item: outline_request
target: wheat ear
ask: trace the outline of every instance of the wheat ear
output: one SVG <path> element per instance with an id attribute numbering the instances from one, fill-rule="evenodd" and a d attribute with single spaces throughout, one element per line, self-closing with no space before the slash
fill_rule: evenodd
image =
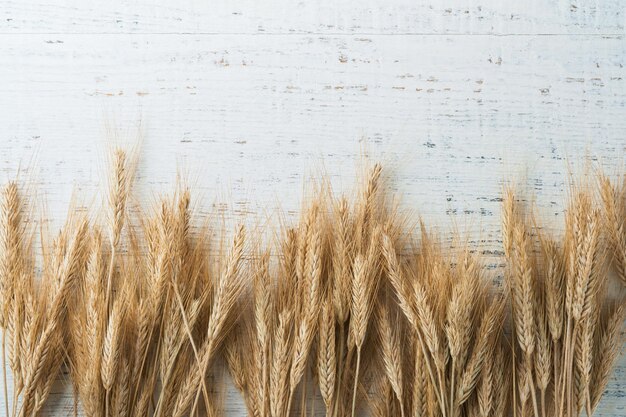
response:
<path id="1" fill-rule="evenodd" d="M 385 373 L 390 383 L 394 393 L 400 405 L 401 416 L 404 417 L 403 375 L 402 370 L 402 359 L 400 351 L 401 345 L 399 330 L 392 328 L 392 322 L 389 311 L 385 305 L 381 304 L 377 315 L 379 335 L 381 341 L 382 351 L 382 356 Z M 395 326 L 401 324 L 396 319 Z"/>
<path id="2" fill-rule="evenodd" d="M 353 340 L 357 348 L 357 365 L 355 375 L 352 406 L 352 417 L 354 417 L 354 412 L 356 400 L 356 395 L 359 372 L 361 347 L 363 342 L 367 323 L 367 298 L 366 294 L 367 288 L 367 274 L 365 261 L 362 255 L 358 254 L 354 261 L 353 269 L 352 294 L 351 312 L 350 329 Z"/>
<path id="3" fill-rule="evenodd" d="M 2 358 L 4 398 L 6 415 L 9 415 L 9 404 L 6 368 L 6 344 L 7 332 L 9 337 L 9 363 L 18 386 L 22 384 L 22 378 L 19 361 L 20 355 L 15 350 L 21 346 L 20 337 L 20 319 L 18 294 L 17 292 L 20 287 L 19 278 L 22 272 L 23 256 L 21 249 L 22 241 L 22 232 L 20 216 L 21 203 L 17 183 L 10 182 L 3 188 L 0 213 L 0 326 L 3 330 L 2 341 Z"/>
<path id="4" fill-rule="evenodd" d="M 296 291 L 302 298 L 302 302 L 296 304 L 297 330 L 295 336 L 289 383 L 290 387 L 290 392 L 287 404 L 287 414 L 289 415 L 295 390 L 303 378 L 306 385 L 306 366 L 318 322 L 320 309 L 319 302 L 321 291 L 322 255 L 322 240 L 319 219 L 319 208 L 315 205 L 309 212 L 305 223 L 304 252 L 300 254 L 303 258 L 302 265 L 301 278 L 298 282 L 299 287 Z M 306 393 L 306 388 L 303 384 L 302 392 Z M 307 397 L 302 395 L 303 404 Z"/>
<path id="5" fill-rule="evenodd" d="M 602 198 L 605 214 L 604 219 L 605 227 L 608 231 L 609 237 L 609 241 L 617 268 L 617 273 L 623 285 L 626 285 L 626 186 L 626 177 L 623 177 L 623 181 L 621 186 L 617 185 L 613 186 L 607 176 L 600 176 L 600 193 Z"/>
<path id="6" fill-rule="evenodd" d="M 592 377 L 591 406 L 591 413 L 595 410 L 603 394 L 616 359 L 620 352 L 620 347 L 622 343 L 620 332 L 624 326 L 624 319 L 626 315 L 626 305 L 622 303 L 612 311 L 602 328 L 599 341 L 599 346 Z"/>
<path id="7" fill-rule="evenodd" d="M 335 327 L 335 321 L 334 306 L 330 297 L 325 297 L 327 298 L 323 306 L 320 317 L 319 328 L 319 337 L 317 361 L 318 377 L 321 395 L 326 407 L 326 415 L 330 416 L 333 406 L 336 375 Z"/>
<path id="8" fill-rule="evenodd" d="M 274 341 L 273 346 L 274 352 L 272 360 L 272 367 L 270 375 L 270 409 L 273 416 L 279 416 L 284 415 L 287 405 L 286 393 L 288 392 L 292 338 L 291 331 L 293 319 L 293 311 L 285 310 L 280 313 L 278 319 L 278 324 L 274 333 Z"/>

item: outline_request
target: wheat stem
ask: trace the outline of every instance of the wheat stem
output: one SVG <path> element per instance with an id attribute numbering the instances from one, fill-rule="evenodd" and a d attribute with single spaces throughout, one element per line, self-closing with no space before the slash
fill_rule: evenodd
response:
<path id="1" fill-rule="evenodd" d="M 438 374 L 438 378 L 439 388 L 440 391 L 439 395 L 442 399 L 445 398 L 445 392 L 446 392 L 444 384 L 444 380 L 443 371 L 442 369 L 438 369 L 437 376 Z M 444 405 L 442 408 L 443 417 L 447 416 L 446 408 Z"/>
<path id="2" fill-rule="evenodd" d="M 9 416 L 8 391 L 8 387 L 6 367 L 6 351 L 5 347 L 6 341 L 6 335 L 7 329 L 3 329 L 2 340 L 2 356 L 3 378 L 3 384 L 4 396 L 5 408 L 6 416 Z"/>
<path id="3" fill-rule="evenodd" d="M 534 417 L 540 417 L 538 404 L 534 379 L 532 373 L 533 369 L 532 354 L 526 353 L 524 357 L 525 365 L 527 374 L 528 383 L 530 386 L 529 388 L 531 396 L 531 399 L 533 407 Z"/>
<path id="4" fill-rule="evenodd" d="M 355 413 L 355 409 L 357 392 L 359 373 L 360 369 L 361 354 L 361 350 L 358 346 L 357 349 L 357 359 L 355 375 L 353 392 L 352 401 L 351 416 L 354 417 Z"/>
<path id="5" fill-rule="evenodd" d="M 454 395 L 455 387 L 456 365 L 456 360 L 453 356 L 452 361 L 451 372 L 450 395 L 450 405 L 449 403 L 450 411 L 450 417 L 455 417 L 455 399 Z"/>

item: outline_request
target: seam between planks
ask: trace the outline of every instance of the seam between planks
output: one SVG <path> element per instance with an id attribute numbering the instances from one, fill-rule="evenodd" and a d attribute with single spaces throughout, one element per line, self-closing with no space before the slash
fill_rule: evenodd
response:
<path id="1" fill-rule="evenodd" d="M 167 36 L 171 35 L 180 36 L 331 36 L 335 37 L 366 36 L 404 36 L 457 37 L 600 37 L 620 37 L 626 35 L 626 32 L 596 33 L 513 33 L 444 33 L 412 32 L 389 33 L 369 32 L 293 32 L 289 33 L 277 32 L 0 32 L 0 36 L 65 35 L 93 36 L 108 35 L 118 36 L 123 35 L 139 36 L 152 35 Z"/>

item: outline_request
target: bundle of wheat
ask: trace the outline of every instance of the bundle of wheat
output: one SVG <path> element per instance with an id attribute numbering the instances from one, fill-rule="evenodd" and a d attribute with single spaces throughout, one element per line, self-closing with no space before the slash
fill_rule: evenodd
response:
<path id="1" fill-rule="evenodd" d="M 68 367 L 77 403 L 86 416 L 172 416 L 221 415 L 226 368 L 252 416 L 267 417 L 314 414 L 319 395 L 327 416 L 363 415 L 439 417 L 529 415 L 536 417 L 592 415 L 602 396 L 616 358 L 622 349 L 621 332 L 625 311 L 623 297 L 607 296 L 613 273 L 626 284 L 626 183 L 600 177 L 597 196 L 587 187 L 576 187 L 567 213 L 564 237 L 548 236 L 539 229 L 516 200 L 512 189 L 505 189 L 503 201 L 503 241 L 506 264 L 504 292 L 485 276 L 482 260 L 468 243 L 450 251 L 421 223 L 420 234 L 386 195 L 380 164 L 373 166 L 354 200 L 332 194 L 328 186 L 321 186 L 295 225 L 283 227 L 274 242 L 261 245 L 260 231 L 247 238 L 243 227 L 236 228 L 230 244 L 214 244 L 213 231 L 206 225 L 195 228 L 190 191 L 182 187 L 149 211 L 129 210 L 135 158 L 118 149 L 113 154 L 107 204 L 100 222 L 73 211 L 54 240 L 41 233 L 38 240 L 17 182 L 6 184 L 2 197 L 0 237 L 0 296 L 6 415 L 28 417 L 40 415 L 61 368 Z M 13 377 L 13 392 L 9 395 L 6 382 L 8 370 Z"/>
<path id="2" fill-rule="evenodd" d="M 602 178 L 601 189 L 604 207 L 596 201 L 589 187 L 576 187 L 566 216 L 565 235 L 561 240 L 538 233 L 536 240 L 521 207 L 516 203 L 511 188 L 505 191 L 503 225 L 509 269 L 506 277 L 510 294 L 515 344 L 511 348 L 511 355 L 515 360 L 517 389 L 513 392 L 515 405 L 523 415 L 527 407 L 532 407 L 535 416 L 557 415 L 562 416 L 578 416 L 584 408 L 588 417 L 592 415 L 602 395 L 615 359 L 620 350 L 619 334 L 625 315 L 624 300 L 609 297 L 608 291 L 610 273 L 608 259 L 614 258 L 617 275 L 623 280 L 623 205 L 626 200 L 623 186 L 615 189 L 606 178 Z M 531 255 L 536 245 L 538 254 Z"/>

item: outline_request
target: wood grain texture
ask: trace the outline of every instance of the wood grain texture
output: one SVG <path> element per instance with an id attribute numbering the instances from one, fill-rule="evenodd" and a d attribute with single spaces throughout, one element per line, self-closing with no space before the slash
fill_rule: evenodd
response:
<path id="1" fill-rule="evenodd" d="M 118 0 L 107 2 L 88 0 L 43 1 L 39 0 L 11 0 L 3 2 L 5 18 L 0 23 L 0 32 L 5 33 L 176 33 L 292 34 L 305 33 L 330 34 L 400 34 L 404 33 L 423 34 L 586 34 L 590 33 L 624 34 L 624 0 L 575 1 L 555 1 L 531 0 L 523 2 L 512 0 L 483 0 L 479 1 L 451 0 L 447 2 L 399 0 L 388 1 L 372 0 L 320 0 L 313 2 L 282 0 L 257 1 L 253 0 L 234 1 L 222 0 L 213 1 L 187 0 L 176 2 L 165 0 Z"/>
<path id="2" fill-rule="evenodd" d="M 222 212 L 228 220 L 261 223 L 280 212 L 292 219 L 297 214 L 308 178 L 326 171 L 336 189 L 350 189 L 364 155 L 382 161 L 404 205 L 444 232 L 455 222 L 489 257 L 489 266 L 497 272 L 501 264 L 499 210 L 502 182 L 513 177 L 537 204 L 539 214 L 556 230 L 561 225 L 569 171 L 584 172 L 582 161 L 588 156 L 609 172 L 624 171 L 626 144 L 626 34 L 624 30 L 626 0 L 586 2 L 564 1 L 424 1 L 222 1 L 78 1 L 26 0 L 1 2 L 0 23 L 0 168 L 3 180 L 20 176 L 32 178 L 54 224 L 60 225 L 73 194 L 82 205 L 96 206 L 104 177 L 104 154 L 111 141 L 132 141 L 141 130 L 143 139 L 137 187 L 146 205 L 159 193 L 170 190 L 179 171 L 194 187 L 209 210 Z M 626 414 L 626 361 L 623 357 L 596 415 L 616 417 Z M 72 401 L 66 384 L 59 382 L 50 401 L 49 415 L 71 415 Z M 230 390 L 226 402 L 229 415 L 243 415 L 241 400 Z"/>

